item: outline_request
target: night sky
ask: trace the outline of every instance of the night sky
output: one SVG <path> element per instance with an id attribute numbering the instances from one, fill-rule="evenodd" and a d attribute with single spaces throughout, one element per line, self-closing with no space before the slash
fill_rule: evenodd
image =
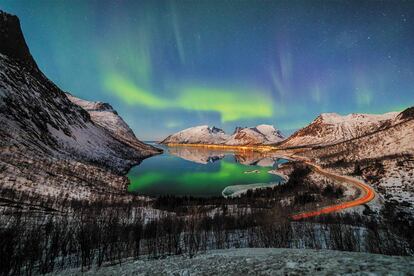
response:
<path id="1" fill-rule="evenodd" d="M 342 114 L 361 112 L 378 113 L 401 110 L 414 104 L 414 1 L 399 2 L 349 1 L 158 1 L 38 1 L 0 0 L 0 9 L 19 16 L 24 34 L 33 56 L 44 73 L 62 89 L 85 99 L 109 102 L 131 126 L 139 138 L 146 140 L 160 139 L 173 132 L 192 126 L 204 124 L 219 126 L 229 132 L 236 126 L 252 126 L 262 123 L 273 124 L 287 134 L 307 124 L 321 112 L 336 112 Z"/>

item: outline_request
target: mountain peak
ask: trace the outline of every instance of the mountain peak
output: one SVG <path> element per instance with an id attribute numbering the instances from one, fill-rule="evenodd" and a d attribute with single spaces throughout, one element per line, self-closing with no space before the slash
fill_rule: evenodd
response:
<path id="1" fill-rule="evenodd" d="M 316 119 L 315 121 L 319 121 L 323 122 L 328 123 L 335 121 L 339 118 L 343 117 L 337 113 L 321 113 Z"/>
<path id="2" fill-rule="evenodd" d="M 236 127 L 232 135 L 227 135 L 222 129 L 215 127 L 210 127 L 206 125 L 189 128 L 178 132 L 169 136 L 160 143 L 166 144 L 204 144 L 227 145 L 234 146 L 249 145 L 274 144 L 284 140 L 284 136 L 280 132 L 271 125 L 262 124 L 255 127 Z"/>
<path id="3" fill-rule="evenodd" d="M 222 134 L 226 133 L 221 129 L 214 126 L 211 128 L 211 132 L 216 134 L 217 133 L 224 133 Z"/>
<path id="4" fill-rule="evenodd" d="M 401 112 L 398 116 L 399 119 L 401 120 L 410 119 L 414 118 L 414 106 L 412 107 L 410 107 Z"/>
<path id="5" fill-rule="evenodd" d="M 245 128 L 238 126 L 236 126 L 234 131 L 233 134 L 235 134 L 239 132 L 243 129 Z"/>
<path id="6" fill-rule="evenodd" d="M 4 55 L 14 60 L 29 66 L 31 68 L 38 68 L 32 56 L 24 38 L 23 34 L 21 29 L 20 22 L 17 16 L 6 13 L 0 10 L 0 54 Z"/>
<path id="7" fill-rule="evenodd" d="M 246 128 L 237 127 L 232 135 L 226 143 L 228 145 L 236 145 L 234 146 L 241 145 L 264 145 L 275 144 L 280 142 L 284 140 L 284 136 L 272 125 L 261 124 L 254 127 L 244 127 Z"/>
<path id="8" fill-rule="evenodd" d="M 282 146 L 287 147 L 316 146 L 333 144 L 364 136 L 381 128 L 386 124 L 392 123 L 392 120 L 399 114 L 395 112 L 391 112 L 383 114 L 370 114 L 354 113 L 346 115 L 342 115 L 335 113 L 321 113 L 312 123 L 296 132 L 285 141 Z"/>
<path id="9" fill-rule="evenodd" d="M 19 150 L 32 155 L 38 154 L 40 158 L 63 158 L 74 161 L 80 161 L 96 165 L 96 160 L 99 160 L 99 166 L 118 173 L 122 173 L 144 158 L 153 154 L 153 147 L 141 143 L 134 136 L 134 144 L 130 143 L 131 138 L 127 141 L 119 139 L 118 133 L 109 128 L 120 119 L 116 116 L 112 116 L 114 111 L 110 105 L 102 103 L 90 103 L 79 99 L 78 103 L 86 102 L 85 108 L 91 107 L 95 110 L 106 110 L 93 118 L 88 112 L 79 105 L 70 101 L 69 96 L 54 84 L 40 71 L 32 57 L 26 43 L 17 17 L 0 11 L 0 125 L 4 126 L 0 129 L 1 145 L 19 145 Z"/>
<path id="10" fill-rule="evenodd" d="M 225 142 L 228 138 L 228 137 L 223 130 L 214 126 L 210 127 L 207 125 L 197 126 L 188 128 L 171 135 L 165 139 L 160 143 L 167 144 L 176 144 L 174 143 L 183 144 L 216 144 L 214 143 L 220 144 Z"/>
<path id="11" fill-rule="evenodd" d="M 84 109 L 89 112 L 92 111 L 106 111 L 111 112 L 117 115 L 118 114 L 109 103 L 102 102 L 98 101 L 97 102 L 84 100 L 76 97 L 71 94 L 67 92 L 65 93 L 69 100 L 76 104 L 76 105 L 80 106 Z"/>
<path id="12" fill-rule="evenodd" d="M 285 139 L 284 135 L 281 133 L 282 132 L 273 126 L 273 125 L 262 124 L 255 127 L 258 130 L 267 137 L 276 137 L 272 140 L 275 140 L 275 142 L 280 142 L 280 141 Z"/>
<path id="13" fill-rule="evenodd" d="M 261 125 L 257 125 L 256 128 L 270 128 L 274 129 L 276 128 L 272 125 L 266 124 L 259 124 Z"/>

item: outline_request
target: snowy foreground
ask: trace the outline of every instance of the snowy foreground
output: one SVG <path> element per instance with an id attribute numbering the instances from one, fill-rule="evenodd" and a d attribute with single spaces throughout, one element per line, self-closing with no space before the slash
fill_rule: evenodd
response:
<path id="1" fill-rule="evenodd" d="M 244 249 L 215 250 L 200 254 L 191 259 L 187 257 L 175 256 L 164 259 L 144 261 L 144 260 L 126 262 L 121 265 L 103 267 L 98 270 L 92 270 L 82 273 L 78 271 L 66 271 L 60 273 L 67 275 L 82 275 L 86 274 L 93 275 L 249 275 L 283 275 L 287 274 L 300 275 L 352 274 L 357 275 L 365 274 L 384 275 L 406 275 L 414 272 L 414 257 L 401 257 L 362 253 L 321 250 L 265 248 L 246 248 Z"/>

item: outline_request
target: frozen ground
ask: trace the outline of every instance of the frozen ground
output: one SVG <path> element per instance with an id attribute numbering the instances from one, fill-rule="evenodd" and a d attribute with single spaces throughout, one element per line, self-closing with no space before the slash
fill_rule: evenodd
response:
<path id="1" fill-rule="evenodd" d="M 345 275 L 411 275 L 414 271 L 414 257 L 401 257 L 362 253 L 321 250 L 310 250 L 265 248 L 246 248 L 244 249 L 216 250 L 198 255 L 191 259 L 187 257 L 171 257 L 164 259 L 146 261 L 142 260 L 136 261 L 129 261 L 120 265 L 103 267 L 98 270 L 93 269 L 87 272 L 71 271 L 60 272 L 64 275 L 160 275 Z"/>
<path id="2" fill-rule="evenodd" d="M 258 183 L 241 185 L 237 185 L 227 186 L 224 190 L 223 188 L 222 195 L 225 197 L 230 197 L 228 198 L 238 197 L 246 193 L 250 190 L 253 191 L 259 189 L 268 188 L 272 188 L 282 183 L 278 182 L 272 182 L 270 183 Z"/>

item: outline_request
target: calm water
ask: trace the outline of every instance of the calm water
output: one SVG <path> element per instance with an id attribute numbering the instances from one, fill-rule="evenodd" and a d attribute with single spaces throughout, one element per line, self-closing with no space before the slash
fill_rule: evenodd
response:
<path id="1" fill-rule="evenodd" d="M 268 171 L 282 163 L 286 162 L 286 160 L 262 155 L 254 152 L 234 152 L 211 150 L 199 148 L 183 147 L 177 147 L 173 148 L 163 147 L 164 151 L 162 155 L 155 156 L 145 160 L 138 166 L 132 168 L 128 175 L 131 182 L 128 188 L 129 192 L 146 195 L 155 196 L 159 195 L 200 196 L 204 197 L 215 196 L 221 196 L 223 191 L 227 186 L 260 183 L 264 185 L 271 183 L 277 183 L 281 181 L 281 177 L 268 173 Z"/>

